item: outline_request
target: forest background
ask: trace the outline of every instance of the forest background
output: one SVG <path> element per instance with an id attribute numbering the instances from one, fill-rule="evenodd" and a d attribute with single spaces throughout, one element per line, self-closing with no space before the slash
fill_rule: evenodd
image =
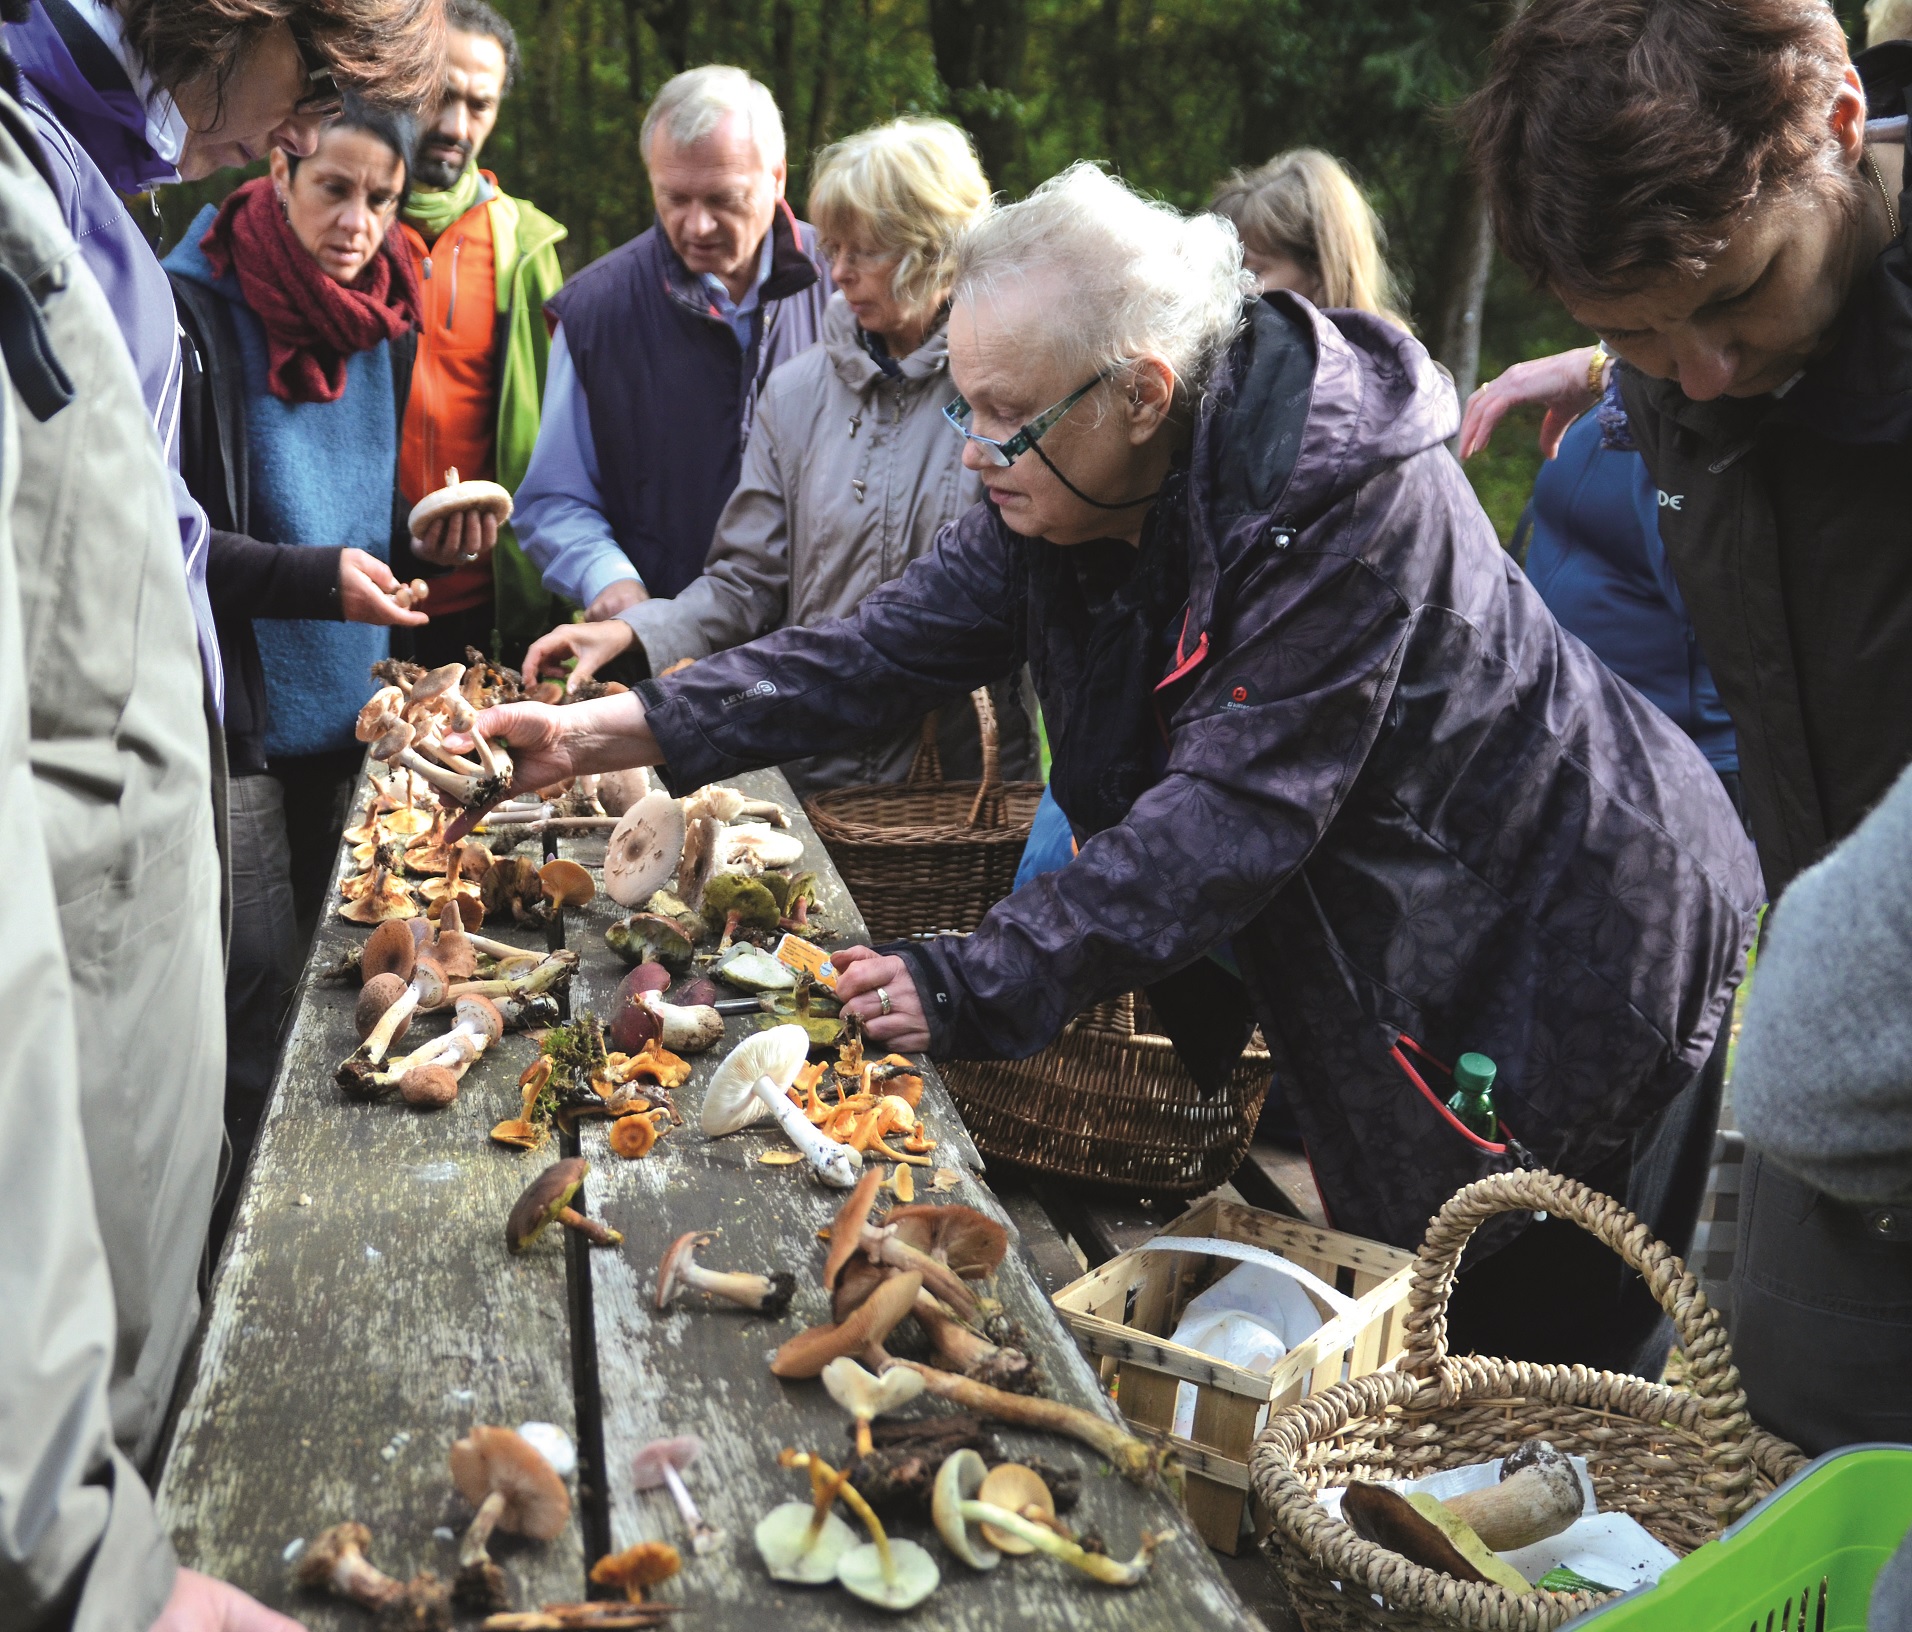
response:
<path id="1" fill-rule="evenodd" d="M 774 90 L 790 133 L 790 198 L 801 212 L 812 154 L 833 139 L 898 114 L 941 113 L 968 128 L 993 184 L 1014 198 L 1080 157 L 1105 162 L 1136 186 L 1189 210 L 1205 205 L 1218 178 L 1298 145 L 1325 147 L 1351 168 L 1378 212 L 1415 328 L 1466 390 L 1516 361 L 1590 339 L 1492 252 L 1478 193 L 1460 161 L 1448 114 L 1477 82 L 1491 38 L 1521 0 L 494 0 L 518 30 L 524 66 L 482 160 L 511 192 L 530 198 L 567 225 L 566 270 L 581 267 L 650 224 L 652 210 L 636 138 L 650 96 L 683 67 L 720 60 L 748 68 Z M 1535 417 L 1513 419 L 1468 470 L 1504 541 L 1510 538 L 1536 472 Z M 168 242 L 235 182 L 228 177 L 161 195 L 159 235 Z M 1836 7 L 1856 47 L 1863 42 L 1862 0 L 1840 0 Z"/>

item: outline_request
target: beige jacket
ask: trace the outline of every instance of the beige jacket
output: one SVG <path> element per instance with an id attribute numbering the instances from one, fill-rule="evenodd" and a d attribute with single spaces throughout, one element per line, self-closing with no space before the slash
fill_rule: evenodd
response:
<path id="1" fill-rule="evenodd" d="M 674 598 L 647 601 L 621 614 L 637 633 L 653 675 L 681 659 L 704 657 L 788 625 L 807 626 L 839 618 L 933 547 L 938 532 L 981 498 L 980 482 L 961 465 L 962 443 L 941 412 L 956 394 L 948 373 L 946 331 L 940 327 L 900 365 L 900 378 L 887 375 L 867 352 L 841 293 L 825 308 L 822 343 L 776 369 L 762 391 L 738 483 L 719 520 L 703 575 Z M 783 767 L 800 793 L 849 784 L 894 781 L 906 776 L 918 739 L 913 729 L 871 740 L 856 750 L 797 761 Z M 1020 689 L 997 688 L 1006 778 L 1034 775 L 1034 734 Z M 980 774 L 974 714 L 965 698 L 941 710 L 940 737 L 945 774 L 956 780 Z"/>
<path id="2" fill-rule="evenodd" d="M 80 1632 L 145 1628 L 164 1604 L 176 1567 L 133 1461 L 151 1454 L 196 1312 L 195 1286 L 219 1141 L 222 1055 L 217 890 L 202 683 L 166 472 L 118 326 L 15 136 L 18 108 L 0 96 L 0 262 L 32 295 L 75 399 L 40 423 L 0 381 L 0 852 L 8 857 L 8 886 L 0 895 L 0 983 L 8 1019 L 0 1073 L 0 1217 L 10 1248 L 0 1259 L 0 1630 L 71 1625 Z"/>

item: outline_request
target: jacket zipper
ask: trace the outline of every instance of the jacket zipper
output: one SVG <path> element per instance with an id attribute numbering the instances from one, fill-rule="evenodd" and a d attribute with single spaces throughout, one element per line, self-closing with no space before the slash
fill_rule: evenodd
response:
<path id="1" fill-rule="evenodd" d="M 444 328 L 450 333 L 454 324 L 456 303 L 459 283 L 458 276 L 458 262 L 462 249 L 462 237 L 454 243 L 452 254 L 451 285 L 448 295 Z"/>

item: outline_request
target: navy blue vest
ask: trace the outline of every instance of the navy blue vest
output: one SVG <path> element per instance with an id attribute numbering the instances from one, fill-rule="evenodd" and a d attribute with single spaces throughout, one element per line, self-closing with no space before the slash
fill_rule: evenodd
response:
<path id="1" fill-rule="evenodd" d="M 749 352 L 712 307 L 702 281 L 688 271 L 655 225 L 570 279 L 545 309 L 560 324 L 587 401 L 605 509 L 618 542 L 654 596 L 673 597 L 702 572 L 718 518 L 736 483 L 758 391 L 773 369 L 816 343 L 831 285 L 815 254 L 816 233 L 780 203 L 772 225 L 773 253 Z"/>

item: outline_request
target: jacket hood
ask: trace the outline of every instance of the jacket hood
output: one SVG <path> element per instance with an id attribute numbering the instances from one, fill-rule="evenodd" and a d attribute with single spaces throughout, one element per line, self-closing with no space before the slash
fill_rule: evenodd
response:
<path id="1" fill-rule="evenodd" d="M 5 48 L 14 58 L 27 84 L 88 154 L 116 192 L 132 194 L 179 180 L 176 166 L 157 152 L 149 139 L 148 110 L 110 50 L 67 8 L 80 56 L 43 7 L 35 5 L 24 21 L 10 24 L 4 30 Z"/>
<path id="2" fill-rule="evenodd" d="M 237 303 L 245 304 L 234 274 L 219 275 L 214 270 L 200 245 L 217 216 L 217 207 L 209 204 L 202 207 L 176 245 L 164 258 L 162 264 L 168 272 L 206 287 Z"/>
<path id="3" fill-rule="evenodd" d="M 863 395 L 886 376 L 864 344 L 859 327 L 841 291 L 832 294 L 823 314 L 821 342 L 839 379 L 852 391 Z M 917 349 L 899 361 L 902 378 L 913 382 L 934 378 L 947 371 L 947 322 L 939 322 Z"/>

